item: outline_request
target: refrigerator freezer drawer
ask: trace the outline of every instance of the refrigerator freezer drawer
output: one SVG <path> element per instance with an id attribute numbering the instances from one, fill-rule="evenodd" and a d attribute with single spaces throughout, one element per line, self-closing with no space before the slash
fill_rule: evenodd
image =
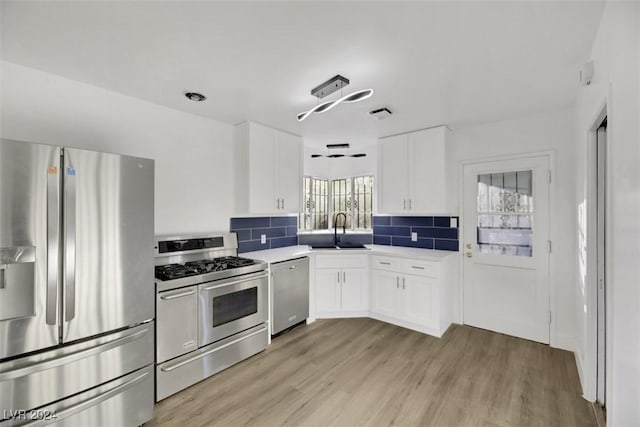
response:
<path id="1" fill-rule="evenodd" d="M 154 404 L 152 398 L 154 386 L 153 371 L 153 364 L 134 372 L 82 393 L 36 410 L 21 412 L 14 412 L 14 418 L 0 423 L 2 427 L 26 425 L 49 425 L 59 427 L 115 426 L 138 426 L 153 418 L 153 408 Z"/>
<path id="2" fill-rule="evenodd" d="M 156 369 L 157 393 L 157 402 L 241 361 L 264 350 L 267 346 L 268 340 L 268 327 L 264 324 L 247 330 L 220 341 L 201 348 L 188 354 L 158 365 Z"/>
<path id="3" fill-rule="evenodd" d="M 34 355 L 8 361 L 0 364 L 0 408 L 11 410 L 30 410 L 84 391 L 99 384 L 102 384 L 153 363 L 154 341 L 154 323 L 150 322 L 136 327 L 94 339 L 66 346 Z M 147 398 L 152 401 L 152 393 Z"/>

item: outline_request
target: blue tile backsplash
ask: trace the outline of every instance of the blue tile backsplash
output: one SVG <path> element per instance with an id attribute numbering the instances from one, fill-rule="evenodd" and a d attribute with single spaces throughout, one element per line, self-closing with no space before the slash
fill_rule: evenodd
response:
<path id="1" fill-rule="evenodd" d="M 401 246 L 454 251 L 459 251 L 459 239 L 458 235 L 459 229 L 450 227 L 451 218 L 459 219 L 458 217 L 407 216 L 373 216 L 373 243 L 381 245 Z M 417 233 L 417 241 L 411 241 L 411 232 Z"/>
<path id="2" fill-rule="evenodd" d="M 450 228 L 450 219 L 459 217 L 407 216 L 373 216 L 373 234 L 350 234 L 340 237 L 350 241 L 383 245 L 412 247 L 453 251 L 459 251 L 459 228 Z M 303 234 L 298 239 L 297 230 L 298 217 L 293 216 L 283 217 L 249 217 L 231 218 L 230 223 L 231 232 L 236 232 L 238 237 L 239 253 L 297 245 L 302 244 L 315 244 L 317 239 L 333 240 L 333 234 Z M 411 240 L 411 232 L 416 232 L 419 238 L 415 242 Z M 266 244 L 260 244 L 260 238 L 262 234 L 266 234 Z"/>
<path id="3" fill-rule="evenodd" d="M 284 217 L 251 217 L 231 218 L 230 223 L 230 232 L 237 232 L 238 240 L 238 253 L 298 245 L 297 228 L 297 217 L 293 216 L 286 216 Z M 262 234 L 266 234 L 266 243 L 262 245 L 260 239 Z"/>

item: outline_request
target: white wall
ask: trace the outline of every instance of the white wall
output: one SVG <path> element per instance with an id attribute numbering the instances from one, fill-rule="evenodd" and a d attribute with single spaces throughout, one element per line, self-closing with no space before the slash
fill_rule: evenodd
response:
<path id="1" fill-rule="evenodd" d="M 0 89 L 0 137 L 132 155 L 156 159 L 155 226 L 156 234 L 199 232 L 218 230 L 228 230 L 230 217 L 233 210 L 233 189 L 229 178 L 232 174 L 232 126 L 175 110 L 33 69 L 2 61 Z"/>
<path id="2" fill-rule="evenodd" d="M 640 128 L 640 58 L 640 2 L 607 2 L 602 20 L 592 49 L 591 58 L 594 62 L 594 78 L 591 85 L 579 89 L 575 116 L 577 165 L 576 203 L 579 220 L 576 243 L 581 262 L 577 266 L 575 287 L 577 328 L 576 353 L 585 395 L 592 400 L 595 396 L 595 347 L 592 323 L 595 302 L 592 297 L 594 284 L 587 281 L 586 272 L 592 270 L 593 255 L 585 245 L 585 240 L 590 239 L 586 216 L 594 202 L 588 191 L 587 166 L 589 159 L 589 130 L 602 106 L 606 104 L 608 119 L 608 158 L 607 237 L 609 253 L 607 259 L 608 312 L 607 387 L 607 424 L 615 426 L 640 425 Z"/>
<path id="3" fill-rule="evenodd" d="M 575 257 L 573 234 L 575 227 L 575 219 L 573 202 L 575 183 L 573 163 L 574 117 L 572 109 L 565 109 L 511 120 L 492 123 L 456 130 L 451 133 L 447 147 L 447 185 L 449 208 L 451 212 L 462 213 L 459 201 L 461 162 L 502 156 L 545 151 L 553 151 L 556 165 L 551 165 L 553 173 L 550 228 L 553 244 L 550 266 L 551 307 L 553 314 L 550 339 L 552 346 L 573 351 L 574 339 L 574 297 L 572 284 L 574 280 L 573 261 Z"/>

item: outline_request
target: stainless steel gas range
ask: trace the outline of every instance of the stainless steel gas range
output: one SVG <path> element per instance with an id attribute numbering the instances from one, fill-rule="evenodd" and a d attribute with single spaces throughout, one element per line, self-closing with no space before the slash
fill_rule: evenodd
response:
<path id="1" fill-rule="evenodd" d="M 157 323 L 156 346 L 156 400 L 161 400 L 265 349 L 268 342 L 268 265 L 264 262 L 237 257 L 237 238 L 235 233 L 213 233 L 208 235 L 186 236 L 165 236 L 156 238 L 155 250 L 156 304 Z"/>

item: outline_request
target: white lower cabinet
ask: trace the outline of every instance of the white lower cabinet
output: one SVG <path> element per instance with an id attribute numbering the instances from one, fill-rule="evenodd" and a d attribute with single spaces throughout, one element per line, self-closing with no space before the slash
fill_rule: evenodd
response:
<path id="1" fill-rule="evenodd" d="M 317 318 L 338 317 L 348 317 L 367 316 L 369 309 L 368 255 L 316 255 L 315 285 L 316 289 L 315 297 L 316 313 Z"/>
<path id="2" fill-rule="evenodd" d="M 450 291 L 455 283 L 443 283 L 443 275 L 440 270 L 442 262 L 394 258 L 383 256 L 373 256 L 371 277 L 372 289 L 371 317 L 440 337 L 452 323 L 452 295 Z"/>
<path id="3" fill-rule="evenodd" d="M 372 270 L 372 284 L 371 289 L 372 293 L 371 304 L 371 311 L 380 314 L 392 317 L 397 317 L 400 315 L 399 292 L 399 274 L 380 270 Z"/>
<path id="4" fill-rule="evenodd" d="M 458 285 L 458 275 L 459 257 L 453 254 L 438 261 L 374 254 L 369 255 L 343 254 L 317 254 L 315 258 L 315 306 L 317 318 L 361 317 L 369 317 L 439 337 L 447 330 L 454 318 L 454 291 Z"/>
<path id="5" fill-rule="evenodd" d="M 406 321 L 425 326 L 429 328 L 438 328 L 438 320 L 437 316 L 438 310 L 438 305 L 436 304 L 437 296 L 437 284 L 435 278 L 404 275 L 402 278 L 403 283 L 402 290 L 403 295 L 402 299 L 403 303 L 403 316 Z"/>
<path id="6" fill-rule="evenodd" d="M 318 269 L 316 272 L 316 309 L 317 315 L 325 314 L 337 314 L 341 312 L 341 286 L 338 280 L 341 270 L 339 269 Z"/>

